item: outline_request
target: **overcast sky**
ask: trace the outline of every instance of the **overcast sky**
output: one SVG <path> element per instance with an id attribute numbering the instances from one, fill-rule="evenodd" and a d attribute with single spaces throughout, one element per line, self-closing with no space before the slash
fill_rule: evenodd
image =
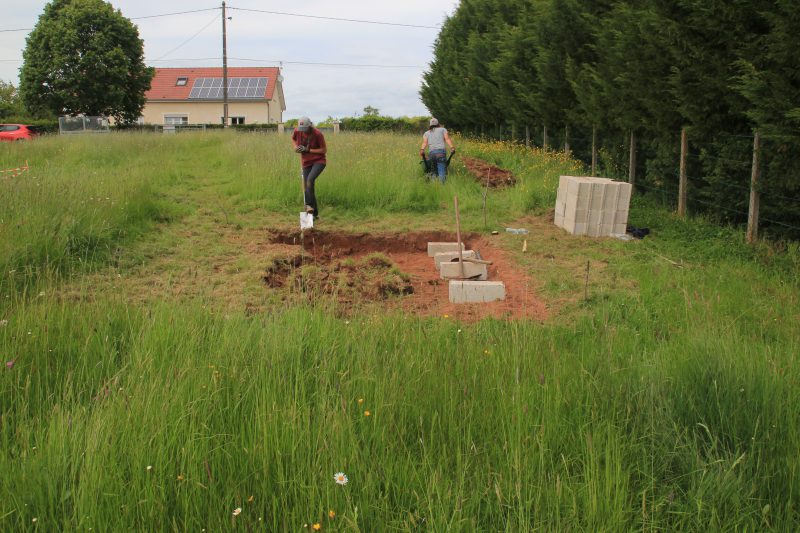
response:
<path id="1" fill-rule="evenodd" d="M 383 25 L 378 25 L 232 10 L 228 10 L 228 46 L 229 66 L 274 66 L 283 61 L 284 89 L 287 107 L 285 120 L 306 114 L 316 121 L 326 118 L 360 115 L 367 104 L 377 108 L 386 116 L 428 115 L 418 95 L 423 73 L 432 57 L 432 47 L 439 30 Z M 138 26 L 148 65 L 160 67 L 221 66 L 221 18 L 219 10 L 132 21 Z M 227 6 L 315 16 L 366 20 L 425 26 L 439 26 L 456 8 L 459 0 L 311 0 L 299 1 L 277 0 L 230 0 Z M 217 7 L 222 3 L 216 0 L 113 0 L 112 4 L 129 18 Z M 0 0 L 0 30 L 33 28 L 47 1 L 42 0 Z M 0 31 L 0 80 L 18 84 L 18 75 L 27 31 L 12 32 Z M 382 65 L 404 68 L 385 68 L 305 65 L 292 62 Z"/>

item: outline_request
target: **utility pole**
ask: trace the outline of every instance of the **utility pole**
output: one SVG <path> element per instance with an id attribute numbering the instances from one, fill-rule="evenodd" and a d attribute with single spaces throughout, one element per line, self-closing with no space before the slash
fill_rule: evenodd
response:
<path id="1" fill-rule="evenodd" d="M 222 0 L 222 14 L 223 62 L 223 127 L 227 129 L 229 121 L 228 98 L 228 82 L 227 59 L 227 39 L 226 22 L 227 18 L 226 13 L 226 2 Z"/>

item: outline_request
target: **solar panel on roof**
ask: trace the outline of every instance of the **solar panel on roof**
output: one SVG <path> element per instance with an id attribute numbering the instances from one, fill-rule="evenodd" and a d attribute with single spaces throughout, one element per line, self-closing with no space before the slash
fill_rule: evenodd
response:
<path id="1" fill-rule="evenodd" d="M 263 97 L 268 83 L 268 79 L 264 77 L 257 78 L 243 77 L 237 77 L 228 79 L 228 98 L 258 98 Z M 218 99 L 223 97 L 223 78 L 196 78 L 188 99 Z"/>

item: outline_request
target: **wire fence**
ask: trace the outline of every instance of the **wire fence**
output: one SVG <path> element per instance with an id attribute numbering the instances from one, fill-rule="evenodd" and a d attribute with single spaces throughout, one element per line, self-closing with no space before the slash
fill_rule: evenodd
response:
<path id="1" fill-rule="evenodd" d="M 757 239 L 760 222 L 768 226 L 772 235 L 784 238 L 800 239 L 800 172 L 795 170 L 800 162 L 800 135 L 765 133 L 739 133 L 717 132 L 707 137 L 687 138 L 687 151 L 681 153 L 682 132 L 657 139 L 643 138 L 631 140 L 631 133 L 587 128 L 560 128 L 556 130 L 543 127 L 495 125 L 469 129 L 467 135 L 516 143 L 531 147 L 568 152 L 596 174 L 632 182 L 637 190 L 660 199 L 684 214 L 687 204 L 694 211 L 716 215 L 730 222 L 748 223 L 748 241 Z M 681 167 L 692 169 L 683 176 L 685 196 L 681 198 Z M 775 231 L 776 227 L 787 231 Z"/>

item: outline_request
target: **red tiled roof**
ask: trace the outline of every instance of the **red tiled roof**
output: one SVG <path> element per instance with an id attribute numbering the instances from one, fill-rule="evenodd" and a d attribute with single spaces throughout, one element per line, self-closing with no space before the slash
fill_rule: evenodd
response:
<path id="1" fill-rule="evenodd" d="M 221 78 L 223 75 L 221 66 L 212 68 L 157 68 L 150 89 L 145 95 L 148 101 L 167 100 L 187 100 L 196 78 Z M 251 78 L 260 77 L 266 77 L 268 81 L 265 93 L 261 98 L 272 100 L 276 84 L 276 80 L 281 70 L 277 67 L 228 67 L 228 77 L 247 77 Z M 176 86 L 176 82 L 179 77 L 188 77 L 186 85 L 182 86 Z"/>

